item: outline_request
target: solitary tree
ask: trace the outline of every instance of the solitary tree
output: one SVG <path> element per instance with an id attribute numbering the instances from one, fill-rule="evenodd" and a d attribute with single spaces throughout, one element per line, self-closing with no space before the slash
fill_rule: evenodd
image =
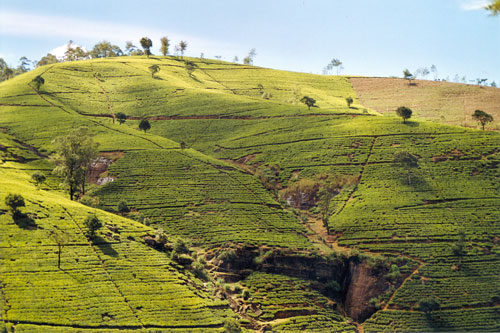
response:
<path id="1" fill-rule="evenodd" d="M 335 67 L 336 67 L 337 73 L 338 76 L 339 74 L 339 70 L 341 67 L 343 63 L 338 59 L 335 58 L 331 60 L 330 65 L 329 63 L 330 68 Z"/>
<path id="2" fill-rule="evenodd" d="M 431 297 L 431 298 L 422 299 L 419 301 L 418 310 L 423 311 L 428 319 L 430 316 L 432 311 L 440 310 L 440 306 L 438 302 L 435 298 Z"/>
<path id="3" fill-rule="evenodd" d="M 403 106 L 399 107 L 398 107 L 396 111 L 397 115 L 401 117 L 402 118 L 404 123 L 405 123 L 407 119 L 411 118 L 412 114 L 412 110 L 407 107 Z"/>
<path id="4" fill-rule="evenodd" d="M 24 199 L 21 195 L 9 193 L 6 197 L 5 199 L 5 203 L 9 208 L 10 211 L 13 216 L 15 216 L 19 214 L 19 207 L 25 207 L 25 203 Z"/>
<path id="5" fill-rule="evenodd" d="M 408 85 L 411 85 L 411 81 L 416 77 L 407 69 L 406 68 L 403 72 L 403 75 L 404 79 L 408 80 Z"/>
<path id="6" fill-rule="evenodd" d="M 500 0 L 492 0 L 490 4 L 485 8 L 490 11 L 491 11 L 491 14 L 494 15 L 498 15 L 500 12 Z"/>
<path id="7" fill-rule="evenodd" d="M 408 173 L 408 184 L 411 185 L 411 169 L 413 168 L 417 168 L 418 166 L 418 161 L 417 157 L 405 151 L 397 153 L 394 157 L 393 162 L 393 163 L 398 166 L 407 169 Z"/>
<path id="8" fill-rule="evenodd" d="M 350 108 L 352 103 L 353 103 L 353 101 L 352 97 L 347 97 L 346 100 L 348 107 L 349 108 Z"/>
<path id="9" fill-rule="evenodd" d="M 161 41 L 161 46 L 160 50 L 163 56 L 166 56 L 168 53 L 170 43 L 169 39 L 165 36 L 166 37 L 162 37 L 160 41 Z"/>
<path id="10" fill-rule="evenodd" d="M 125 122 L 127 118 L 127 116 L 122 112 L 118 112 L 116 115 L 117 121 L 118 119 L 119 124 L 121 124 L 125 123 Z"/>
<path id="11" fill-rule="evenodd" d="M 86 233 L 86 235 L 91 241 L 95 239 L 96 233 L 96 231 L 102 227 L 102 224 L 100 220 L 94 215 L 88 215 L 84 222 L 85 227 L 87 228 Z"/>
<path id="12" fill-rule="evenodd" d="M 38 75 L 31 81 L 34 87 L 37 91 L 40 91 L 40 87 L 45 83 L 45 81 L 41 75 Z"/>
<path id="13" fill-rule="evenodd" d="M 152 78 L 154 78 L 154 75 L 158 72 L 160 71 L 160 66 L 156 64 L 153 65 L 147 68 L 150 70 L 150 71 L 152 75 Z"/>
<path id="14" fill-rule="evenodd" d="M 118 205 L 117 208 L 118 212 L 122 213 L 126 213 L 130 212 L 130 209 L 125 201 L 121 201 Z"/>
<path id="15" fill-rule="evenodd" d="M 143 130 L 146 134 L 146 131 L 150 129 L 151 127 L 151 126 L 148 120 L 144 118 L 140 121 L 139 125 L 139 129 Z"/>
<path id="16" fill-rule="evenodd" d="M 32 181 L 34 182 L 37 187 L 46 181 L 46 177 L 43 173 L 36 171 L 38 172 L 33 173 L 31 177 Z"/>
<path id="17" fill-rule="evenodd" d="M 181 58 L 183 58 L 184 53 L 187 48 L 188 44 L 186 41 L 180 41 L 179 45 L 179 49 L 181 53 Z"/>
<path id="18" fill-rule="evenodd" d="M 482 129 L 484 130 L 486 124 L 493 121 L 493 116 L 481 110 L 475 110 L 472 116 L 472 117 L 482 125 Z"/>
<path id="19" fill-rule="evenodd" d="M 50 236 L 55 242 L 57 244 L 58 248 L 58 269 L 60 269 L 61 265 L 61 256 L 63 247 L 68 243 L 69 239 L 69 234 L 66 232 L 61 230 L 57 230 L 55 231 L 51 231 Z"/>
<path id="20" fill-rule="evenodd" d="M 53 172 L 57 175 L 63 177 L 63 184 L 69 188 L 70 199 L 73 200 L 76 192 L 80 189 L 81 195 L 85 194 L 85 185 L 88 172 L 92 162 L 96 158 L 98 144 L 93 141 L 87 127 L 81 127 L 63 136 L 58 137 L 52 141 L 56 152 L 50 157 L 56 166 Z"/>
<path id="21" fill-rule="evenodd" d="M 243 63 L 246 64 L 253 65 L 253 61 L 256 55 L 256 49 L 254 48 L 252 48 L 249 52 L 247 56 L 243 59 Z"/>
<path id="22" fill-rule="evenodd" d="M 143 37 L 142 39 L 141 37 L 140 43 L 142 47 L 144 49 L 144 53 L 147 55 L 148 59 L 151 54 L 151 52 L 150 50 L 153 44 L 151 40 L 147 37 Z"/>
<path id="23" fill-rule="evenodd" d="M 309 108 L 315 106 L 316 100 L 308 96 L 303 96 L 301 100 L 300 101 L 306 105 L 307 105 L 309 110 L 311 109 Z"/>

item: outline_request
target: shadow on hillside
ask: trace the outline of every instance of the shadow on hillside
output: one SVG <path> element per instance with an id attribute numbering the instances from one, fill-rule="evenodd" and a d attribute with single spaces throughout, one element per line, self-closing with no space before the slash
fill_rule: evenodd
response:
<path id="1" fill-rule="evenodd" d="M 13 216 L 14 223 L 19 227 L 26 230 L 32 230 L 39 229 L 34 219 L 28 215 L 20 212 L 16 212 Z"/>
<path id="2" fill-rule="evenodd" d="M 97 246 L 102 252 L 104 254 L 108 256 L 114 257 L 118 257 L 118 252 L 117 252 L 113 249 L 112 244 L 107 242 L 106 240 L 99 236 L 96 236 L 93 242 L 93 244 Z"/>
<path id="3" fill-rule="evenodd" d="M 201 83 L 201 82 L 195 75 L 191 74 L 188 76 L 195 81 L 199 83 Z"/>
<path id="4" fill-rule="evenodd" d="M 410 121 L 406 121 L 404 124 L 409 127 L 419 127 L 420 123 L 418 122 Z"/>

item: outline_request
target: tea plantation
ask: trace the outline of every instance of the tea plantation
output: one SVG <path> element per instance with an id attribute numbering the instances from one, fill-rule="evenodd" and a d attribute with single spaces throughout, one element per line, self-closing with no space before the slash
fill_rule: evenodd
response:
<path id="1" fill-rule="evenodd" d="M 203 59 L 168 57 L 121 57 L 46 65 L 0 84 L 0 331 L 176 331 L 224 331 L 228 321 L 240 322 L 242 329 L 284 331 L 427 331 L 500 330 L 500 133 L 423 121 L 433 111 L 425 108 L 440 91 L 418 96 L 418 115 L 405 123 L 389 114 L 380 115 L 381 104 L 362 96 L 374 110 L 360 102 L 349 78 L 296 73 Z M 69 200 L 48 158 L 54 151 L 53 139 L 83 125 L 89 128 L 102 158 L 110 158 L 109 165 L 100 175 L 105 185 L 92 184 L 80 203 Z M 378 266 L 368 264 L 377 254 L 410 262 L 388 289 L 380 290 L 380 303 L 363 301 L 357 306 L 374 309 L 368 318 L 355 322 L 342 302 L 353 289 L 355 267 L 366 264 L 380 280 L 389 271 L 390 259 Z M 355 181 L 334 197 L 321 233 L 308 223 L 320 218 L 319 204 L 294 206 L 284 194 L 303 180 L 319 186 L 323 180 L 335 176 L 350 176 Z M 254 257 L 265 252 L 285 253 L 293 263 L 294 253 L 309 253 L 311 258 L 326 258 L 336 251 L 343 252 L 344 267 L 335 296 L 324 292 L 324 269 L 317 263 L 301 262 L 312 271 L 300 275 L 284 260 L 271 270 Z M 152 240 L 159 229 L 170 241 L 186 239 L 193 263 L 183 263 Z M 3 202 L 8 193 L 21 193 L 26 201 L 22 219 L 14 219 Z M 85 238 L 83 220 L 93 213 L 105 224 L 94 243 Z M 409 169 L 394 160 L 401 151 L 414 155 L 417 164 Z M 218 278 L 223 277 L 238 285 L 243 294 L 225 291 Z M 44 173 L 48 180 L 37 188 L 29 179 L 36 170 Z M 66 235 L 59 268 L 56 234 Z M 421 307 L 424 299 L 434 299 L 439 307 L 427 312 Z M 30 81 L 39 74 L 46 80 L 37 92 Z M 139 120 L 147 118 L 152 128 L 146 132 L 138 129 Z M 317 100 L 311 109 L 299 101 L 305 95 Z M 125 202 L 131 211 L 118 213 L 118 203 Z M 148 68 L 157 63 L 161 70 L 152 76 Z M 127 115 L 123 125 L 116 118 L 118 112 Z M 425 89 L 445 89 L 436 82 Z M 481 98 L 470 98 L 469 106 L 480 102 Z M 349 108 L 345 101 L 349 96 L 355 101 Z M 467 88 L 467 94 L 473 96 L 476 90 Z M 461 243 L 462 252 L 453 251 Z"/>

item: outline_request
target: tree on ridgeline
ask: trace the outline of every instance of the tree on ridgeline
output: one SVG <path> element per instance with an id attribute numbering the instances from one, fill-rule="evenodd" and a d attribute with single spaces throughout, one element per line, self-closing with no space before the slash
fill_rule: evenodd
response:
<path id="1" fill-rule="evenodd" d="M 494 81 L 492 81 L 490 85 L 492 87 L 496 88 L 497 86 L 496 82 Z"/>
<path id="2" fill-rule="evenodd" d="M 408 185 L 411 185 L 411 169 L 416 168 L 418 168 L 418 161 L 417 157 L 405 151 L 397 153 L 394 157 L 393 160 L 394 165 L 398 166 L 407 170 L 408 174 Z"/>
<path id="3" fill-rule="evenodd" d="M 303 96 L 301 100 L 300 101 L 306 105 L 307 105 L 309 110 L 310 110 L 311 107 L 316 107 L 315 102 L 316 104 L 316 100 L 308 96 Z"/>
<path id="4" fill-rule="evenodd" d="M 55 138 L 52 142 L 55 149 L 55 153 L 51 155 L 50 159 L 56 166 L 53 171 L 53 173 L 63 178 L 63 183 L 69 190 L 70 199 L 74 200 L 75 195 L 79 190 L 82 196 L 85 194 L 85 189 L 86 179 L 91 165 L 97 155 L 97 150 L 98 144 L 94 142 L 87 127 L 81 127 L 72 131 L 65 135 Z"/>
<path id="5" fill-rule="evenodd" d="M 14 70 L 8 66 L 8 65 L 3 58 L 0 58 L 0 81 L 8 80 L 9 79 L 14 76 Z"/>
<path id="6" fill-rule="evenodd" d="M 28 59 L 26 59 L 28 58 L 24 56 L 19 59 L 19 65 L 17 69 L 18 74 L 21 74 L 29 71 L 33 62 Z"/>
<path id="7" fill-rule="evenodd" d="M 472 116 L 472 118 L 479 122 L 482 126 L 482 130 L 484 130 L 486 124 L 493 121 L 495 119 L 491 115 L 481 110 L 475 110 Z"/>
<path id="8" fill-rule="evenodd" d="M 140 43 L 142 47 L 144 50 L 144 52 L 148 58 L 151 54 L 151 52 L 150 50 L 153 44 L 151 40 L 147 37 L 144 37 L 140 39 Z"/>
<path id="9" fill-rule="evenodd" d="M 140 121 L 139 125 L 139 129 L 144 131 L 146 133 L 151 127 L 150 123 L 149 123 L 148 119 L 144 118 Z"/>
<path id="10" fill-rule="evenodd" d="M 353 103 L 353 101 L 352 97 L 347 97 L 346 100 L 348 107 L 349 108 L 350 108 L 352 103 Z"/>
<path id="11" fill-rule="evenodd" d="M 253 65 L 253 62 L 255 57 L 257 53 L 255 48 L 252 48 L 249 52 L 247 56 L 243 59 L 243 63 L 249 65 Z"/>
<path id="12" fill-rule="evenodd" d="M 97 58 L 114 57 L 121 56 L 123 55 L 123 51 L 116 45 L 112 45 L 110 42 L 106 41 L 102 41 L 94 45 L 93 49 L 89 52 L 90 56 L 93 58 Z"/>
<path id="13" fill-rule="evenodd" d="M 125 54 L 129 55 L 130 56 L 137 56 L 144 55 L 144 52 L 141 50 L 130 41 L 127 41 L 126 43 L 125 50 Z"/>
<path id="14" fill-rule="evenodd" d="M 167 55 L 169 51 L 169 47 L 170 43 L 169 39 L 165 36 L 166 37 L 162 37 L 160 41 L 161 41 L 161 46 L 160 50 L 163 56 L 165 56 Z"/>
<path id="15" fill-rule="evenodd" d="M 431 72 L 434 73 L 434 80 L 437 80 L 438 73 L 437 66 L 433 64 L 430 69 Z"/>
<path id="16" fill-rule="evenodd" d="M 188 44 L 186 41 L 180 41 L 179 45 L 179 49 L 181 53 L 181 58 L 183 58 L 184 53 L 187 48 Z"/>
<path id="17" fill-rule="evenodd" d="M 416 78 L 415 77 L 408 69 L 405 69 L 403 72 L 403 78 L 406 80 L 408 80 L 408 84 L 409 86 L 411 85 L 411 81 Z"/>
<path id="18" fill-rule="evenodd" d="M 75 47 L 72 40 L 70 40 L 67 45 L 67 48 L 64 55 L 63 60 L 66 61 L 71 61 L 84 60 L 89 58 L 89 54 L 88 53 L 85 49 L 77 45 Z"/>
<path id="19" fill-rule="evenodd" d="M 403 106 L 399 107 L 398 107 L 396 111 L 397 115 L 401 117 L 403 119 L 403 123 L 406 123 L 406 120 L 411 118 L 412 114 L 412 110 L 410 108 Z"/>
<path id="20" fill-rule="evenodd" d="M 154 78 L 154 75 L 158 72 L 160 71 L 160 66 L 156 64 L 153 65 L 149 67 L 148 68 L 152 75 L 152 78 Z"/>
<path id="21" fill-rule="evenodd" d="M 486 78 L 477 78 L 476 81 L 477 85 L 482 86 L 480 85 L 487 84 L 485 83 L 489 80 Z"/>
<path id="22" fill-rule="evenodd" d="M 120 125 L 124 123 L 125 123 L 125 122 L 127 118 L 127 116 L 122 112 L 118 112 L 116 115 L 116 117 Z"/>
<path id="23" fill-rule="evenodd" d="M 59 61 L 55 55 L 49 53 L 47 55 L 43 57 L 37 62 L 36 67 L 38 67 L 50 64 L 58 63 Z"/>
<path id="24" fill-rule="evenodd" d="M 338 59 L 334 58 L 334 60 L 333 58 L 329 64 L 328 63 L 327 69 L 329 65 L 330 66 L 329 69 L 336 67 L 337 75 L 339 75 L 339 70 L 343 68 L 342 66 L 343 62 Z"/>

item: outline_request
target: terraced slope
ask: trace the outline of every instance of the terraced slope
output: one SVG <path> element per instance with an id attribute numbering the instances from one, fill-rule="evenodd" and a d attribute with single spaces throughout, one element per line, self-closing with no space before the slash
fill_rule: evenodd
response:
<path id="1" fill-rule="evenodd" d="M 423 80 L 413 80 L 410 86 L 407 80 L 392 78 L 374 78 L 350 77 L 349 79 L 362 104 L 383 114 L 393 114 L 398 107 L 404 105 L 412 109 L 418 118 L 449 124 L 478 128 L 478 124 L 471 116 L 476 109 L 482 110 L 492 115 L 495 120 L 486 127 L 498 130 L 500 122 L 500 88 L 445 82 L 439 82 Z"/>
<path id="2" fill-rule="evenodd" d="M 34 159 L 48 155 L 54 137 L 80 125 L 90 126 L 103 153 L 121 156 L 106 172 L 115 181 L 91 190 L 102 208 L 112 210 L 124 200 L 151 226 L 188 238 L 206 254 L 214 277 L 226 266 L 220 249 L 233 246 L 264 252 L 283 253 L 283 272 L 269 271 L 249 275 L 248 270 L 268 267 L 256 263 L 254 255 L 234 259 L 243 271 L 241 285 L 254 296 L 240 302 L 248 307 L 236 308 L 231 301 L 232 309 L 261 328 L 267 323 L 276 329 L 353 329 L 328 306 L 341 303 L 346 312 L 358 321 L 358 329 L 379 330 L 481 329 L 493 331 L 500 329 L 498 274 L 500 266 L 500 198 L 500 134 L 422 121 L 418 117 L 405 125 L 397 118 L 381 116 L 360 104 L 347 79 L 285 72 L 219 62 L 190 59 L 197 67 L 190 73 L 186 61 L 173 58 L 122 58 L 60 64 L 41 68 L 0 85 L 0 126 L 21 142 L 36 147 Z M 301 179 L 318 180 L 326 175 L 352 175 L 357 183 L 335 196 L 326 226 L 315 223 L 319 216 L 318 207 L 289 210 L 281 192 Z M 317 253 L 329 254 L 328 246 L 349 256 L 335 302 L 318 293 L 325 287 L 310 281 L 325 268 L 319 266 L 308 276 L 297 276 L 290 253 L 309 253 L 312 261 L 302 263 L 310 268 Z M 418 157 L 418 168 L 408 171 L 392 162 L 395 154 L 406 150 Z M 277 174 L 276 192 L 266 190 L 254 173 L 272 168 Z M 393 255 L 386 263 L 355 263 L 353 249 L 360 250 L 370 257 L 376 254 Z M 433 296 L 442 308 L 426 316 L 418 307 L 419 301 Z M 460 259 L 451 252 L 462 231 L 466 235 L 466 254 Z M 384 277 L 395 262 L 402 272 L 400 280 L 390 283 Z M 317 99 L 319 108 L 308 109 L 296 101 L 306 94 Z M 36 74 L 42 74 L 46 81 L 39 94 L 28 84 Z M 137 119 L 148 117 L 153 125 L 149 133 L 137 131 Z M 377 297 L 361 293 L 361 286 L 383 284 Z M 42 160 L 36 160 L 23 168 L 48 170 L 51 166 Z M 123 111 L 129 117 L 123 126 L 113 122 L 113 115 Z M 313 303 L 280 301 L 282 293 L 291 298 L 316 299 Z M 162 70 L 153 77 L 147 70 L 153 64 L 159 64 Z M 354 108 L 347 108 L 344 99 L 350 96 L 355 98 Z M 57 192 L 56 180 L 52 179 L 47 186 Z M 278 282 L 268 288 L 261 283 L 266 280 Z M 187 149 L 178 148 L 181 141 L 186 143 Z M 232 270 L 228 276 L 233 278 L 239 273 Z M 279 308 L 295 309 L 287 312 Z"/>

